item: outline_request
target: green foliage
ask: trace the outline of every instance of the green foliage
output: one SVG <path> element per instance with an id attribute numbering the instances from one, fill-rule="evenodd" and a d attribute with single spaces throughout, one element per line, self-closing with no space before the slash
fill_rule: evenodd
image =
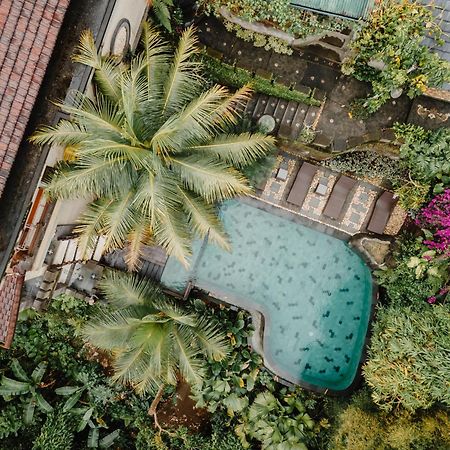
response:
<path id="1" fill-rule="evenodd" d="M 422 239 L 412 237 L 405 235 L 397 244 L 397 248 L 393 256 L 396 261 L 395 266 L 376 271 L 375 273 L 379 284 L 385 288 L 390 302 L 396 305 L 419 307 L 423 305 L 425 300 L 436 293 L 446 282 L 448 275 L 447 261 L 435 257 L 435 252 L 429 249 L 422 243 Z"/>
<path id="2" fill-rule="evenodd" d="M 47 185 L 47 194 L 54 199 L 85 198 L 91 201 L 83 213 L 76 231 L 80 236 L 80 247 L 85 250 L 93 247 L 99 235 L 105 236 L 105 251 L 126 247 L 125 259 L 131 271 L 137 268 L 145 245 L 159 245 L 187 266 L 193 239 L 208 236 L 210 241 L 226 249 L 231 248 L 216 209 L 217 203 L 236 196 L 248 194 L 251 190 L 241 170 L 272 151 L 275 138 L 258 133 L 229 134 L 229 128 L 239 120 L 236 105 L 247 101 L 251 92 L 245 87 L 233 93 L 218 85 L 206 89 L 201 63 L 195 57 L 199 52 L 193 28 L 185 29 L 174 50 L 157 31 L 145 23 L 142 34 L 141 53 L 132 56 L 130 65 L 112 56 L 104 56 L 98 53 L 92 33 L 84 32 L 73 60 L 94 69 L 95 96 L 91 98 L 82 92 L 74 92 L 71 104 L 60 104 L 61 109 L 70 115 L 70 120 L 63 120 L 53 127 L 44 127 L 33 135 L 31 141 L 39 145 L 52 144 L 71 147 L 71 157 L 57 165 Z"/>
<path id="3" fill-rule="evenodd" d="M 10 368 L 17 379 L 13 379 L 3 375 L 0 383 L 0 393 L 7 402 L 16 396 L 24 398 L 24 424 L 32 424 L 36 407 L 43 413 L 50 413 L 53 408 L 44 398 L 42 388 L 45 388 L 42 381 L 47 368 L 47 363 L 41 362 L 32 372 L 29 376 L 20 364 L 18 360 L 13 358 L 10 363 Z"/>
<path id="4" fill-rule="evenodd" d="M 304 93 L 288 87 L 280 83 L 272 83 L 271 80 L 253 74 L 247 70 L 242 68 L 232 66 L 207 55 L 202 55 L 202 62 L 209 77 L 215 82 L 229 86 L 239 88 L 245 85 L 249 85 L 257 92 L 287 100 L 303 103 L 309 105 L 319 106 L 320 102 L 316 100 L 311 96 Z"/>
<path id="5" fill-rule="evenodd" d="M 17 436 L 19 431 L 20 431 L 28 424 L 25 424 L 24 419 L 23 407 L 19 404 L 15 403 L 9 403 L 2 406 L 0 410 L 0 440 L 9 436 Z"/>
<path id="6" fill-rule="evenodd" d="M 177 385 L 179 377 L 194 385 L 201 382 L 205 357 L 221 362 L 226 356 L 229 349 L 219 326 L 211 324 L 203 317 L 187 310 L 170 298 L 166 296 L 152 283 L 147 279 L 141 279 L 136 276 L 114 272 L 109 272 L 99 287 L 114 307 L 102 311 L 90 320 L 83 331 L 87 341 L 104 351 L 113 353 L 114 380 L 131 385 L 141 394 L 155 392 L 164 384 Z"/>
<path id="7" fill-rule="evenodd" d="M 389 411 L 400 406 L 410 411 L 429 408 L 439 403 L 450 407 L 450 392 L 448 388 L 448 381 L 450 377 L 450 360 L 447 355 L 450 347 L 450 314 L 448 308 L 443 305 L 434 305 L 420 311 L 415 310 L 409 307 L 397 306 L 392 306 L 379 309 L 374 327 L 369 353 L 368 360 L 363 369 L 366 381 L 372 389 L 372 397 L 375 403 L 384 410 Z"/>
<path id="8" fill-rule="evenodd" d="M 308 442 L 313 436 L 314 423 L 306 411 L 305 406 L 312 406 L 311 402 L 305 401 L 301 395 L 301 390 L 289 389 L 276 383 L 267 371 L 262 371 L 262 360 L 260 356 L 249 349 L 247 341 L 253 332 L 248 316 L 242 311 L 233 314 L 228 309 L 207 310 L 202 302 L 198 301 L 193 304 L 195 310 L 207 316 L 209 322 L 222 324 L 230 340 L 233 350 L 228 358 L 220 362 L 210 360 L 202 384 L 193 388 L 192 398 L 196 401 L 197 407 L 206 407 L 211 413 L 226 413 L 230 419 L 230 426 L 234 426 L 244 448 L 248 448 L 255 441 L 260 443 L 264 448 L 277 450 L 290 449 L 305 449 L 304 442 Z"/>
<path id="9" fill-rule="evenodd" d="M 200 5 L 204 7 L 207 13 L 214 13 L 220 17 L 219 9 L 224 5 L 230 12 L 248 22 L 262 22 L 269 23 L 274 27 L 292 34 L 296 37 L 300 38 L 320 33 L 324 31 L 338 31 L 347 27 L 349 22 L 323 15 L 319 15 L 300 10 L 291 6 L 289 0 L 272 0 L 268 2 L 265 0 L 200 0 Z"/>
<path id="10" fill-rule="evenodd" d="M 32 450 L 72 450 L 72 445 L 74 440 L 75 432 L 74 426 L 72 418 L 69 414 L 58 411 L 55 410 L 48 415 L 39 435 L 35 441 Z"/>
<path id="11" fill-rule="evenodd" d="M 192 433 L 182 427 L 175 430 L 171 430 L 170 433 L 165 433 L 159 434 L 154 429 L 147 426 L 139 427 L 139 432 L 136 439 L 136 450 L 234 450 L 241 450 L 243 449 L 238 438 L 234 433 L 225 423 L 224 419 L 220 416 L 215 415 L 212 419 L 211 428 L 210 432 L 205 434 L 201 433 Z"/>
<path id="12" fill-rule="evenodd" d="M 337 415 L 337 423 L 330 440 L 329 446 L 334 450 L 427 450 L 443 450 L 450 447 L 450 417 L 448 411 L 436 409 L 411 414 L 402 409 L 398 409 L 389 413 L 386 413 L 375 408 L 368 393 L 364 390 L 354 396 L 350 404 Z"/>
<path id="13" fill-rule="evenodd" d="M 47 444 L 49 440 L 56 443 L 52 436 L 54 426 L 64 428 L 63 420 L 52 415 L 54 410 L 67 419 L 69 433 L 61 432 L 62 446 L 71 433 L 76 435 L 76 448 L 85 448 L 88 441 L 103 449 L 119 439 L 124 448 L 130 448 L 131 435 L 137 417 L 147 417 L 148 402 L 144 399 L 138 399 L 133 392 L 111 384 L 109 379 L 103 372 L 102 368 L 94 359 L 95 353 L 86 351 L 81 340 L 74 336 L 82 321 L 89 317 L 89 311 L 95 313 L 97 307 L 71 297 L 65 296 L 54 300 L 46 314 L 29 314 L 18 323 L 12 349 L 7 353 L 1 353 L 3 370 L 8 380 L 3 388 L 8 389 L 7 401 L 0 399 L 0 448 L 31 449 L 34 441 L 39 448 L 53 449 Z M 23 408 L 34 413 L 28 420 L 32 424 L 25 424 Z M 47 350 L 49 358 L 48 370 L 44 371 L 46 364 L 43 359 Z M 116 428 L 125 428 L 123 434 L 118 439 Z M 13 386 L 15 394 L 23 391 L 24 395 L 11 396 Z M 47 425 L 41 428 L 47 417 Z M 20 438 L 13 437 L 19 432 Z"/>
<path id="14" fill-rule="evenodd" d="M 450 65 L 421 43 L 426 35 L 440 35 L 439 27 L 434 23 L 431 10 L 428 6 L 406 0 L 381 0 L 372 12 L 367 21 L 365 21 L 351 45 L 353 53 L 344 64 L 342 69 L 344 73 L 354 75 L 357 79 L 370 82 L 373 90 L 372 96 L 362 101 L 361 105 L 368 113 L 372 113 L 379 109 L 390 97 L 392 90 L 400 88 L 405 90 L 408 96 L 412 98 L 423 93 L 427 87 L 437 87 L 450 80 Z M 381 67 L 376 68 L 372 66 L 375 61 L 379 63 Z"/>
<path id="15" fill-rule="evenodd" d="M 360 151 L 352 151 L 322 162 L 323 165 L 337 171 L 346 173 L 347 172 L 363 177 L 379 179 L 385 182 L 403 184 L 406 173 L 402 168 L 398 161 L 387 156 L 381 155 L 373 151 L 366 150 Z"/>
<path id="16" fill-rule="evenodd" d="M 405 142 L 401 145 L 400 150 L 401 159 L 411 173 L 412 177 L 424 183 L 434 184 L 440 182 L 442 187 L 450 184 L 450 129 L 446 128 L 442 128 L 432 131 L 426 131 L 416 126 L 414 130 L 407 131 L 396 129 L 397 135 L 403 138 Z"/>
<path id="17" fill-rule="evenodd" d="M 152 10 L 159 22 L 167 31 L 172 32 L 171 17 L 171 9 L 174 7 L 173 0 L 152 0 L 151 2 L 152 6 Z"/>
<path id="18" fill-rule="evenodd" d="M 396 183 L 394 190 L 399 199 L 398 200 L 401 207 L 407 211 L 416 211 L 426 202 L 430 188 L 430 184 L 423 184 L 418 182 L 411 179 L 402 184 Z"/>
<path id="19" fill-rule="evenodd" d="M 247 436 L 261 443 L 262 449 L 277 450 L 306 450 L 305 442 L 310 432 L 314 427 L 314 422 L 305 411 L 303 403 L 292 393 L 283 397 L 282 400 L 277 399 L 270 391 L 265 391 L 258 394 L 249 408 L 247 413 L 242 422 L 236 429 L 238 435 L 244 443 L 244 447 L 248 448 Z"/>

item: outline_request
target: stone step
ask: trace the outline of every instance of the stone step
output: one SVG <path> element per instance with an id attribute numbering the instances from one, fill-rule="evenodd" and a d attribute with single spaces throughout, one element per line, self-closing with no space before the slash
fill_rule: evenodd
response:
<path id="1" fill-rule="evenodd" d="M 276 123 L 276 125 L 275 132 L 277 132 L 282 123 L 283 118 L 285 114 L 287 106 L 289 102 L 287 100 L 279 99 L 277 103 L 276 108 L 273 115 L 275 119 Z"/>
<path id="2" fill-rule="evenodd" d="M 285 137 L 286 139 L 295 140 L 297 139 L 303 127 L 303 122 L 308 110 L 308 106 L 304 104 L 299 103 L 297 109 L 292 120 L 292 125 L 289 134 Z"/>
<path id="3" fill-rule="evenodd" d="M 292 122 L 295 114 L 297 110 L 299 104 L 294 101 L 289 101 L 287 105 L 279 128 L 278 135 L 283 138 L 289 138 L 291 128 L 293 124 Z"/>
<path id="4" fill-rule="evenodd" d="M 253 120 L 257 121 L 263 114 L 267 104 L 268 98 L 266 95 L 260 95 L 257 102 L 252 116 Z"/>
<path id="5" fill-rule="evenodd" d="M 264 110 L 263 114 L 266 115 L 274 116 L 275 110 L 277 107 L 279 100 L 278 98 L 274 97 L 268 97 L 266 106 Z"/>
<path id="6" fill-rule="evenodd" d="M 308 110 L 304 119 L 303 124 L 304 127 L 311 127 L 317 119 L 318 115 L 320 111 L 320 107 L 313 106 L 309 106 Z"/>
<path id="7" fill-rule="evenodd" d="M 259 98 L 259 94 L 255 93 L 253 93 L 245 108 L 245 113 L 249 115 L 250 116 L 252 116 L 258 100 Z"/>

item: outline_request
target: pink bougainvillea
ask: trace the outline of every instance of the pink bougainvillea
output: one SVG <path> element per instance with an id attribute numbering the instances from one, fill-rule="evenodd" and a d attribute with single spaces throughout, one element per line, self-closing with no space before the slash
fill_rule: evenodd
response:
<path id="1" fill-rule="evenodd" d="M 422 209 L 416 220 L 416 224 L 423 228 L 428 230 L 433 233 L 433 238 L 425 241 L 424 242 L 428 247 L 446 254 L 450 253 L 450 189 L 446 189 L 443 193 L 434 197 L 427 206 Z"/>

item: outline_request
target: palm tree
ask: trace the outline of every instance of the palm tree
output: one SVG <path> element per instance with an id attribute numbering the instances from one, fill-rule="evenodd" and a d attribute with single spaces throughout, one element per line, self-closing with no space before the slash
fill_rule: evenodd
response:
<path id="1" fill-rule="evenodd" d="M 55 144 L 70 147 L 71 158 L 59 164 L 47 187 L 48 194 L 55 199 L 80 198 L 92 199 L 77 228 L 84 248 L 91 248 L 99 234 L 106 236 L 105 251 L 127 246 L 127 262 L 131 270 L 137 267 L 144 244 L 159 244 L 187 266 L 193 238 L 208 236 L 211 241 L 227 249 L 229 245 L 216 210 L 217 202 L 251 192 L 248 183 L 241 170 L 268 153 L 273 147 L 274 139 L 259 133 L 233 133 L 229 131 L 238 119 L 237 108 L 249 99 L 250 91 L 247 86 L 233 93 L 218 85 L 205 90 L 206 81 L 201 74 L 201 63 L 195 58 L 197 41 L 192 28 L 185 30 L 174 52 L 148 24 L 144 24 L 142 36 L 142 51 L 127 65 L 110 56 L 99 56 L 91 32 L 84 32 L 74 60 L 94 68 L 94 94 L 90 97 L 79 92 L 74 92 L 72 105 L 60 104 L 61 109 L 71 115 L 71 120 L 61 120 L 57 126 L 41 128 L 31 139 L 36 145 Z"/>
<path id="2" fill-rule="evenodd" d="M 162 294 L 160 290 L 150 282 L 132 275 L 112 271 L 99 283 L 100 289 L 111 306 L 97 314 L 85 327 L 83 331 L 86 340 L 95 346 L 112 354 L 113 358 L 114 380 L 133 386 L 137 392 L 142 394 L 159 390 L 158 397 L 162 395 L 164 384 L 176 385 L 180 378 L 192 384 L 201 383 L 205 358 L 212 358 L 218 361 L 223 359 L 228 354 L 229 348 L 223 333 L 205 319 L 187 310 Z"/>

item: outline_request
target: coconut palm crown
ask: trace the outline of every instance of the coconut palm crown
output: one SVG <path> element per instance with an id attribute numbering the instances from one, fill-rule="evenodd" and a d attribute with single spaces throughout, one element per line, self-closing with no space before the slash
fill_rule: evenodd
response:
<path id="1" fill-rule="evenodd" d="M 201 382 L 205 358 L 209 357 L 218 361 L 223 359 L 229 353 L 229 346 L 223 333 L 205 319 L 188 311 L 175 301 L 164 296 L 157 287 L 147 280 L 141 279 L 134 275 L 116 272 L 110 272 L 100 284 L 100 289 L 110 304 L 109 308 L 99 312 L 84 328 L 83 333 L 86 340 L 98 348 L 112 352 L 115 381 L 132 384 L 137 392 L 144 394 L 155 391 L 165 384 L 176 385 L 179 377 L 192 384 Z"/>
<path id="2" fill-rule="evenodd" d="M 55 144 L 70 148 L 71 158 L 59 164 L 48 184 L 47 192 L 53 199 L 86 198 L 92 201 L 83 215 L 77 228 L 83 248 L 91 248 L 99 234 L 106 237 L 105 251 L 127 246 L 127 262 L 130 268 L 136 269 L 144 244 L 159 244 L 186 265 L 191 251 L 192 238 L 208 236 L 211 241 L 225 248 L 229 245 L 217 214 L 216 206 L 218 202 L 251 192 L 248 183 L 240 170 L 269 152 L 274 144 L 273 138 L 257 133 L 234 134 L 229 131 L 238 118 L 237 107 L 249 99 L 250 91 L 247 86 L 233 93 L 218 85 L 205 90 L 206 83 L 201 73 L 201 63 L 193 57 L 197 52 L 197 41 L 192 27 L 183 32 L 175 51 L 147 24 L 143 25 L 141 51 L 126 64 L 111 56 L 102 56 L 97 53 L 91 32 L 83 34 L 74 60 L 94 68 L 94 93 L 90 96 L 75 91 L 71 104 L 59 104 L 62 110 L 70 114 L 70 120 L 61 120 L 57 126 L 40 128 L 31 139 L 36 145 Z"/>

